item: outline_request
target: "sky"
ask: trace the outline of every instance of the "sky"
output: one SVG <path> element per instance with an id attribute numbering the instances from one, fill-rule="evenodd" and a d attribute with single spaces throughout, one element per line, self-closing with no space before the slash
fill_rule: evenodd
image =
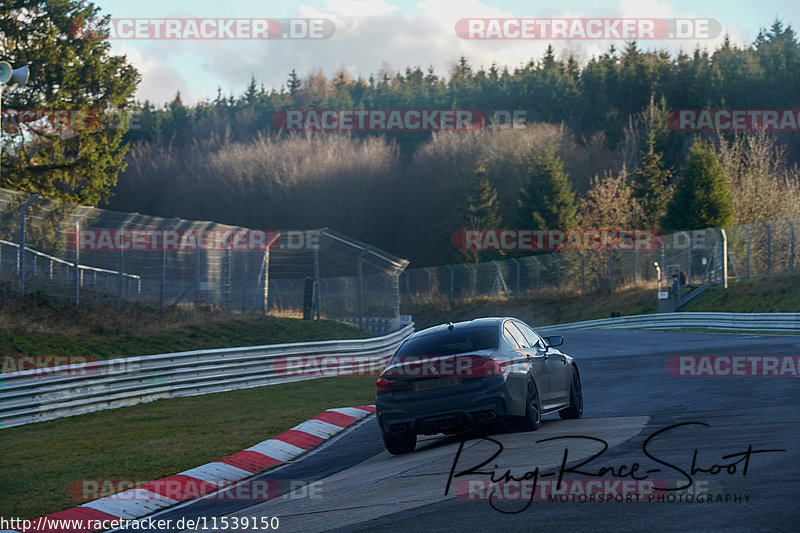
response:
<path id="1" fill-rule="evenodd" d="M 692 52 L 697 46 L 713 51 L 727 34 L 736 45 L 751 45 L 760 29 L 768 27 L 776 17 L 796 29 L 800 23 L 800 2 L 791 0 L 725 1 L 682 0 L 665 1 L 653 0 L 566 0 L 555 4 L 528 0 L 495 1 L 463 0 L 316 0 L 297 2 L 250 0 L 92 0 L 113 19 L 239 18 L 248 19 L 329 19 L 335 29 L 328 39 L 243 39 L 231 40 L 209 39 L 111 39 L 113 53 L 124 54 L 143 76 L 135 99 L 160 104 L 172 100 L 178 90 L 185 104 L 215 98 L 219 86 L 225 95 L 241 95 L 252 77 L 268 89 L 284 86 L 292 68 L 303 78 L 319 70 L 330 77 L 343 68 L 354 77 L 415 68 L 432 66 L 438 74 L 445 75 L 460 56 L 465 56 L 473 67 L 490 66 L 493 62 L 511 69 L 541 55 L 548 44 L 552 44 L 560 56 L 571 53 L 583 63 L 607 50 L 612 43 L 618 48 L 625 45 L 625 39 L 603 40 L 560 39 L 556 40 L 464 39 L 456 33 L 456 22 L 461 19 L 496 18 L 570 19 L 581 18 L 715 19 L 723 30 L 714 38 L 638 40 L 641 49 Z"/>

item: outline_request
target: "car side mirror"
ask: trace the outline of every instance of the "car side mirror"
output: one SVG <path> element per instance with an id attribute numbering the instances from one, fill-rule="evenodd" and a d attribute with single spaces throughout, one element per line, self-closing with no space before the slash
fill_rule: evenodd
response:
<path id="1" fill-rule="evenodd" d="M 564 337 L 559 335 L 554 336 L 549 336 L 544 338 L 547 347 L 556 347 L 562 345 L 564 341 Z"/>

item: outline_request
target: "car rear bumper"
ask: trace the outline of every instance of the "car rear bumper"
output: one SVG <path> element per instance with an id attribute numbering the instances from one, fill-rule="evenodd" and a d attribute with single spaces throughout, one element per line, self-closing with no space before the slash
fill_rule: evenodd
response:
<path id="1" fill-rule="evenodd" d="M 382 432 L 389 434 L 407 433 L 422 434 L 437 434 L 444 431 L 453 430 L 489 423 L 510 413 L 509 404 L 514 399 L 507 391 L 508 383 L 501 377 L 486 380 L 480 389 L 440 397 L 408 401 L 398 401 L 391 395 L 376 395 L 376 410 L 378 422 Z"/>

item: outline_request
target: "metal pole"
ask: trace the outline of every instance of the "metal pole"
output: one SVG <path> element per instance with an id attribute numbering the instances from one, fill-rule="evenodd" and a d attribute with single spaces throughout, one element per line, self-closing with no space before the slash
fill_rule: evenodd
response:
<path id="1" fill-rule="evenodd" d="M 117 303 L 118 307 L 122 307 L 124 300 L 124 247 L 120 245 L 119 254 L 118 270 Z M 125 230 L 130 222 L 136 217 L 138 213 L 132 213 L 125 219 L 121 225 L 120 230 L 121 231 Z"/>
<path id="2" fill-rule="evenodd" d="M 319 255 L 319 246 L 315 246 L 313 250 L 314 285 L 313 289 L 312 306 L 313 309 L 312 314 L 316 320 L 320 320 L 320 278 Z M 318 236 L 317 242 L 319 242 L 319 238 Z"/>
<path id="3" fill-rule="evenodd" d="M 365 249 L 359 254 L 357 264 L 357 280 L 358 302 L 358 321 L 359 329 L 363 331 L 363 255 L 369 249 Z"/>
<path id="4" fill-rule="evenodd" d="M 520 292 L 521 266 L 518 260 L 512 257 L 511 261 L 515 264 L 516 268 L 516 274 L 515 293 L 515 297 L 519 298 Z"/>
<path id="5" fill-rule="evenodd" d="M 557 257 L 558 257 L 557 276 L 557 288 L 560 292 L 561 286 L 561 274 L 563 258 L 560 252 Z"/>
<path id="6" fill-rule="evenodd" d="M 265 247 L 263 261 L 263 270 L 264 274 L 263 289 L 263 312 L 266 316 L 268 312 L 269 280 L 269 247 Z"/>
<path id="7" fill-rule="evenodd" d="M 579 251 L 578 251 L 581 261 L 581 293 L 585 292 L 585 258 L 583 253 Z"/>
<path id="8" fill-rule="evenodd" d="M 452 303 L 454 300 L 454 270 L 452 266 L 453 265 L 447 264 L 449 265 L 446 265 L 450 272 L 449 295 L 449 299 Z"/>
<path id="9" fill-rule="evenodd" d="M 762 224 L 766 230 L 767 234 L 767 275 L 771 274 L 771 229 L 769 225 L 765 221 L 761 221 L 761 225 Z"/>
<path id="10" fill-rule="evenodd" d="M 725 230 L 722 228 L 720 228 L 722 239 L 722 266 L 723 288 L 726 289 L 728 288 L 728 259 L 727 257 L 728 253 L 727 236 Z"/>
<path id="11" fill-rule="evenodd" d="M 744 223 L 743 227 L 747 234 L 746 257 L 746 279 L 750 280 L 750 269 L 751 247 L 751 232 L 748 225 Z"/>
<path id="12" fill-rule="evenodd" d="M 786 221 L 790 228 L 790 270 L 794 270 L 795 241 L 795 232 L 794 225 L 788 217 Z"/>
<path id="13" fill-rule="evenodd" d="M 536 281 L 535 290 L 538 295 L 540 288 L 540 280 L 541 266 L 540 262 L 537 258 L 532 256 L 532 259 L 536 262 L 537 266 L 536 277 Z"/>
<path id="14" fill-rule="evenodd" d="M 246 313 L 247 309 L 246 303 L 247 293 L 247 275 L 248 251 L 244 251 L 241 253 L 243 265 L 242 270 L 242 290 L 241 309 L 242 313 Z"/>
<path id="15" fill-rule="evenodd" d="M 612 289 L 613 285 L 612 264 L 612 253 L 613 252 L 609 251 L 607 252 L 608 256 L 607 266 L 608 274 L 608 289 Z"/>
<path id="16" fill-rule="evenodd" d="M 28 208 L 39 196 L 39 194 L 34 194 L 20 207 L 19 211 L 20 215 L 19 226 L 19 245 L 17 259 L 17 271 L 20 289 L 20 294 L 23 295 L 25 290 L 24 261 L 25 257 L 26 233 L 26 217 Z M 2 84 L 0 84 L 0 91 L 2 88 Z"/>

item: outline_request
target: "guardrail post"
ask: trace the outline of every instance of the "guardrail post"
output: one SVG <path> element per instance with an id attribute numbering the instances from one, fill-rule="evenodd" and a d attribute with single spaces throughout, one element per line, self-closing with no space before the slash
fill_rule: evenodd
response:
<path id="1" fill-rule="evenodd" d="M 19 283 L 19 287 L 20 295 L 24 295 L 25 289 L 25 274 L 24 270 L 25 258 L 26 234 L 26 217 L 28 208 L 39 196 L 39 194 L 34 194 L 20 207 L 19 212 L 20 216 L 19 221 L 19 247 L 17 253 L 17 272 Z"/>
<path id="2" fill-rule="evenodd" d="M 794 270 L 795 241 L 795 231 L 794 226 L 790 219 L 786 217 L 786 221 L 790 228 L 790 270 Z"/>
<path id="3" fill-rule="evenodd" d="M 767 222 L 761 220 L 761 224 L 762 224 L 766 230 L 767 238 L 767 275 L 771 274 L 771 228 Z"/>

